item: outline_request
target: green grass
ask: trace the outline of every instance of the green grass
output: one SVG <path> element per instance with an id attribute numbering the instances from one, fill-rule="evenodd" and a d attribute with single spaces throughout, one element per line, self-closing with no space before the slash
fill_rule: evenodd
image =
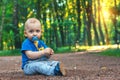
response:
<path id="1" fill-rule="evenodd" d="M 84 46 L 81 46 L 77 48 L 73 47 L 69 48 L 71 47 L 65 46 L 67 47 L 62 47 L 55 49 L 54 50 L 56 54 L 62 53 L 60 54 L 65 53 L 71 53 L 83 51 L 93 48 L 92 49 L 94 49 L 96 48 L 97 51 L 99 47 L 98 48 L 96 47 L 94 48 L 94 47 L 90 47 L 86 46 L 88 47 Z M 111 56 L 120 57 L 120 49 L 112 48 L 108 48 L 99 53 L 99 55 L 107 56 Z M 17 50 L 18 49 L 14 50 L 8 50 L 0 51 L 0 56 L 20 56 L 21 54 L 19 49 Z M 102 46 L 102 48 L 103 48 L 103 47 Z"/>
<path id="2" fill-rule="evenodd" d="M 58 48 L 54 50 L 56 54 L 57 52 L 57 54 L 60 53 L 64 53 L 73 52 L 73 50 L 68 47 L 61 47 L 59 48 Z"/>
<path id="3" fill-rule="evenodd" d="M 55 53 L 63 53 L 76 52 L 84 51 L 90 49 L 94 47 L 95 46 L 90 47 L 86 46 L 88 47 L 82 46 L 76 49 L 73 47 L 70 49 L 69 47 L 65 47 L 57 48 L 59 49 L 55 50 Z M 99 53 L 99 55 L 106 56 L 111 56 L 120 57 L 120 49 L 114 48 L 109 48 L 109 47 L 103 50 L 103 51 Z M 97 50 L 98 50 L 97 46 L 96 49 Z M 102 48 L 99 49 L 102 50 L 103 46 Z M 98 47 L 99 47 L 99 46 L 98 45 Z"/>
<path id="4" fill-rule="evenodd" d="M 75 49 L 74 47 L 69 48 L 71 47 L 65 46 L 67 47 L 60 47 L 56 49 L 54 49 L 55 54 L 59 54 L 60 52 L 60 54 L 65 53 L 67 53 L 72 52 L 70 53 L 74 52 L 78 51 L 76 52 L 84 50 L 79 48 Z M 20 56 L 21 54 L 20 55 L 20 50 L 2 50 L 4 51 L 0 51 L 0 56 Z"/>
<path id="5" fill-rule="evenodd" d="M 114 49 L 110 48 L 105 50 L 99 53 L 101 54 L 99 55 L 110 56 L 120 57 L 120 49 Z"/>
<path id="6" fill-rule="evenodd" d="M 63 53 L 70 53 L 77 52 L 84 51 L 88 48 L 86 46 L 86 49 L 82 47 L 77 48 L 73 47 L 70 48 L 69 46 L 64 46 L 66 47 L 60 47 L 54 50 L 56 54 Z"/>
<path id="7" fill-rule="evenodd" d="M 0 51 L 0 56 L 17 56 L 21 55 L 20 52 L 20 50 L 16 50 L 18 49 L 14 50 L 8 50 Z"/>

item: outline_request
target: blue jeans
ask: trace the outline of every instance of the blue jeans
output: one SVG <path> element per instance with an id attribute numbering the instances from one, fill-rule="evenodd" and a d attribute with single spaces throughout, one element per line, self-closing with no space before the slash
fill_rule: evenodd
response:
<path id="1" fill-rule="evenodd" d="M 48 59 L 44 60 L 39 59 L 37 60 L 31 61 L 27 61 L 29 62 L 25 64 L 27 65 L 25 65 L 23 70 L 26 75 L 28 75 L 41 74 L 50 76 L 54 76 L 55 75 L 54 71 L 55 67 L 59 62 L 60 61 L 56 61 L 46 60 Z"/>

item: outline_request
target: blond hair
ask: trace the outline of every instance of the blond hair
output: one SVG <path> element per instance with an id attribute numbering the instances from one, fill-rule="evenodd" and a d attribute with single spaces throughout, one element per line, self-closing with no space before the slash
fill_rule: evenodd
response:
<path id="1" fill-rule="evenodd" d="M 28 21 L 25 22 L 25 28 L 26 30 L 28 26 L 32 27 L 36 26 L 40 26 L 41 29 L 41 24 L 39 20 L 35 18 L 30 18 L 26 20 Z"/>

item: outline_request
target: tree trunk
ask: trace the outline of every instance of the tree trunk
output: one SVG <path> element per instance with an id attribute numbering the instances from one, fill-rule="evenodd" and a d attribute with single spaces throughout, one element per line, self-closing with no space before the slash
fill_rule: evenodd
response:
<path id="1" fill-rule="evenodd" d="M 2 15 L 0 28 L 0 50 L 2 50 L 2 35 L 4 23 L 5 15 L 5 4 L 2 4 L 2 8 L 1 6 L 2 11 Z"/>
<path id="2" fill-rule="evenodd" d="M 40 3 L 40 0 L 37 0 L 36 6 L 37 12 L 37 16 L 36 14 L 37 19 L 39 19 L 40 21 L 41 17 L 40 15 L 41 7 L 42 7 Z"/>
<path id="3" fill-rule="evenodd" d="M 86 13 L 87 15 L 86 7 L 85 0 L 83 0 L 82 3 L 82 5 L 84 9 L 82 10 L 84 10 L 83 13 L 83 19 L 84 25 L 83 32 L 83 36 L 82 43 L 83 41 L 84 45 L 87 45 L 88 41 L 87 43 L 88 39 L 87 41 L 87 35 L 88 31 L 87 33 L 88 29 L 87 31 L 88 24 L 87 17 Z"/>
<path id="4" fill-rule="evenodd" d="M 55 18 L 54 17 L 54 22 L 57 22 L 57 21 L 60 22 L 59 19 L 58 13 L 57 10 L 57 4 L 55 0 L 53 1 L 53 5 L 54 13 L 53 14 Z M 59 37 L 57 33 L 58 32 L 57 27 L 60 25 L 57 25 L 53 27 L 53 29 L 55 33 L 54 32 L 56 43 L 56 47 L 58 47 L 59 45 Z M 56 24 L 57 23 L 55 23 L 55 24 Z M 59 24 L 60 23 L 58 23 L 58 24 Z M 58 48 L 56 48 L 56 49 L 57 49 Z"/>
<path id="5" fill-rule="evenodd" d="M 15 48 L 20 48 L 21 46 L 21 44 L 19 34 L 18 21 L 19 20 L 18 17 L 18 0 L 14 0 L 14 4 L 13 15 L 13 28 L 15 41 Z"/>
<path id="6" fill-rule="evenodd" d="M 92 46 L 92 40 L 91 29 L 91 25 L 92 21 L 91 20 L 92 8 L 92 4 L 91 0 L 88 0 L 88 5 L 87 3 L 86 9 L 88 21 L 87 31 L 87 35 L 88 45 L 91 46 Z"/>
<path id="7" fill-rule="evenodd" d="M 87 33 L 86 35 L 87 31 L 86 33 L 87 29 L 86 29 L 88 25 L 86 18 L 86 14 L 85 16 L 86 13 L 84 9 L 83 18 L 84 23 L 83 34 L 83 40 L 82 40 L 85 46 L 86 44 L 86 39 Z"/>
<path id="8" fill-rule="evenodd" d="M 108 46 L 110 42 L 109 41 L 108 33 L 107 26 L 105 22 L 105 21 L 102 11 L 101 12 L 102 18 L 105 31 L 105 35 L 106 43 Z"/>
<path id="9" fill-rule="evenodd" d="M 100 18 L 101 20 L 100 11 L 101 11 L 100 0 L 98 0 L 98 29 L 100 33 L 100 36 L 103 44 L 104 46 L 105 42 L 104 39 L 105 41 L 104 37 L 101 27 L 101 23 Z M 101 15 L 102 15 L 102 14 L 101 13 Z"/>
<path id="10" fill-rule="evenodd" d="M 78 27 L 77 32 L 76 41 L 80 42 L 78 41 L 80 41 L 81 33 L 80 35 L 81 27 L 81 18 L 80 20 L 81 11 L 80 6 L 81 8 L 80 4 L 80 0 L 78 0 L 76 1 L 77 5 L 77 19 Z"/>
<path id="11" fill-rule="evenodd" d="M 58 20 L 59 26 L 58 24 L 59 28 L 61 37 L 62 43 L 60 46 L 64 46 L 65 44 L 65 39 L 64 41 L 65 35 L 64 36 L 63 24 L 62 26 L 63 22 L 63 16 L 58 16 Z"/>
<path id="12" fill-rule="evenodd" d="M 119 44 L 118 41 L 118 36 L 117 31 L 117 27 L 116 22 L 117 24 L 116 16 L 118 15 L 114 14 L 113 13 L 114 16 L 112 20 L 113 20 L 113 22 L 115 29 L 115 43 L 118 44 Z M 117 5 L 116 2 L 117 4 L 116 0 L 114 0 L 114 5 L 116 9 Z"/>
<path id="13" fill-rule="evenodd" d="M 92 17 L 93 27 L 95 34 L 95 41 L 96 41 L 99 46 L 100 44 L 98 33 L 96 27 L 96 22 L 93 17 L 93 14 Z"/>

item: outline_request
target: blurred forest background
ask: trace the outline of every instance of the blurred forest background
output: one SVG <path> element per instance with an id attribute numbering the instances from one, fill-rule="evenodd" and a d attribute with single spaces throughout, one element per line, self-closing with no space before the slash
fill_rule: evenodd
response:
<path id="1" fill-rule="evenodd" d="M 23 32 L 24 30 L 24 24 L 27 19 L 33 17 L 37 17 L 35 18 L 39 19 L 42 24 L 43 34 L 41 39 L 44 40 L 47 45 L 55 49 L 59 48 L 57 47 L 69 46 L 70 48 L 77 45 L 82 46 L 108 45 L 119 44 L 120 40 L 120 0 L 0 0 L 0 50 L 7 50 L 20 49 L 22 41 L 25 39 Z"/>

